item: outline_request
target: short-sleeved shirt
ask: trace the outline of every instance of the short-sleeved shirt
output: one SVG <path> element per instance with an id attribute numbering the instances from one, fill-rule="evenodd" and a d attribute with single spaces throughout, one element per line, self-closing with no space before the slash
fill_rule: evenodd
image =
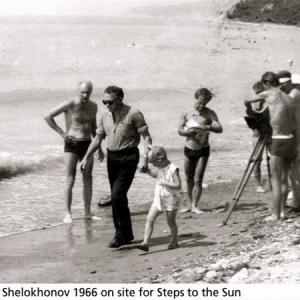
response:
<path id="1" fill-rule="evenodd" d="M 113 151 L 117 151 L 129 148 L 137 147 L 140 141 L 140 135 L 148 130 L 148 127 L 145 121 L 143 114 L 138 110 L 134 109 L 127 105 L 123 104 L 120 111 L 119 115 L 119 119 L 114 120 L 112 113 L 108 111 L 102 114 L 99 120 L 98 125 L 96 132 L 99 135 L 106 137 L 107 141 L 107 146 L 108 150 Z"/>

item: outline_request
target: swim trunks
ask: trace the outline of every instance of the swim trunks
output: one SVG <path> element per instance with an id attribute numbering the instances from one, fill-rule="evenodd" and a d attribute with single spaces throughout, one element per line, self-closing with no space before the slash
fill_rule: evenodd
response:
<path id="1" fill-rule="evenodd" d="M 80 161 L 81 161 L 86 153 L 89 146 L 91 142 L 91 140 L 86 140 L 80 141 L 72 139 L 68 139 L 67 142 L 65 139 L 64 152 L 68 152 L 73 153 L 77 155 Z"/>
<path id="2" fill-rule="evenodd" d="M 295 138 L 291 138 L 289 139 L 272 139 L 272 140 L 269 151 L 271 155 L 283 158 L 288 162 L 290 162 L 297 158 L 297 149 L 295 141 Z"/>
<path id="3" fill-rule="evenodd" d="M 210 154 L 210 146 L 208 146 L 201 149 L 197 150 L 195 150 L 189 149 L 188 147 L 184 147 L 184 155 L 188 158 L 193 161 L 198 161 L 199 158 L 204 157 L 208 157 Z"/>

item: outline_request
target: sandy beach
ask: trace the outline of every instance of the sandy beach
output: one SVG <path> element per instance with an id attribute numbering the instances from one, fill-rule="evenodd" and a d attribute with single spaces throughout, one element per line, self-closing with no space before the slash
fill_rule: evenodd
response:
<path id="1" fill-rule="evenodd" d="M 107 247 L 113 233 L 113 229 L 110 208 L 101 208 L 97 212 L 103 220 L 93 222 L 76 219 L 73 226 L 60 225 L 1 238 L 1 264 L 0 283 L 148 283 L 286 283 L 299 283 L 300 279 L 298 269 L 300 254 L 299 242 L 300 224 L 300 216 L 294 216 L 287 221 L 269 225 L 262 220 L 269 213 L 270 199 L 270 190 L 265 194 L 254 193 L 254 186 L 250 182 L 226 226 L 219 227 L 224 218 L 224 207 L 220 206 L 220 202 L 230 201 L 235 188 L 235 183 L 214 185 L 205 190 L 200 207 L 207 212 L 199 216 L 188 213 L 182 213 L 178 215 L 179 238 L 180 249 L 167 250 L 169 232 L 164 215 L 160 216 L 155 226 L 150 252 L 144 252 L 133 247 L 142 240 L 146 216 L 150 203 L 132 208 L 133 224 L 135 239 L 132 244 L 113 250 Z M 142 187 L 152 184 L 145 176 Z"/>
<path id="2" fill-rule="evenodd" d="M 257 194 L 251 180 L 227 226 L 218 227 L 224 217 L 224 203 L 230 202 L 237 183 L 243 172 L 252 148 L 251 133 L 243 118 L 245 109 L 242 100 L 253 97 L 251 86 L 267 70 L 289 69 L 289 59 L 294 61 L 291 71 L 300 72 L 300 62 L 297 58 L 300 45 L 299 27 L 268 24 L 245 23 L 225 20 L 224 14 L 237 0 L 216 1 L 202 0 L 197 2 L 185 3 L 179 0 L 174 3 L 157 1 L 136 7 L 136 3 L 126 11 L 122 5 L 122 14 L 113 17 L 73 19 L 42 18 L 38 21 L 26 18 L 0 18 L 0 41 L 5 47 L 2 66 L 1 121 L 5 130 L 0 133 L 4 142 L 0 152 L 0 187 L 2 199 L 0 206 L 2 214 L 0 222 L 0 283 L 188 283 L 200 282 L 219 283 L 300 283 L 299 215 L 291 215 L 287 221 L 272 226 L 262 220 L 270 213 L 271 193 Z M 208 187 L 204 190 L 199 207 L 207 212 L 201 215 L 179 214 L 178 219 L 180 249 L 167 251 L 168 229 L 163 215 L 155 227 L 150 253 L 143 253 L 133 246 L 142 240 L 147 212 L 152 200 L 155 181 L 144 174 L 137 174 L 129 194 L 135 239 L 131 245 L 113 251 L 106 246 L 114 235 L 110 208 L 97 208 L 97 202 L 110 196 L 105 164 L 96 163 L 94 171 L 93 211 L 103 218 L 98 222 L 85 222 L 82 218 L 81 182 L 77 179 L 74 194 L 73 210 L 75 219 L 74 226 L 62 225 L 63 205 L 62 197 L 64 174 L 62 140 L 48 128 L 42 118 L 45 112 L 59 102 L 76 95 L 74 88 L 77 82 L 86 78 L 92 80 L 96 86 L 93 96 L 98 103 L 100 113 L 105 109 L 100 104 L 103 88 L 113 82 L 125 88 L 125 102 L 144 111 L 154 143 L 166 147 L 172 161 L 179 166 L 183 181 L 183 139 L 177 135 L 179 115 L 190 107 L 195 89 L 204 86 L 210 88 L 215 95 L 209 106 L 217 112 L 224 129 L 222 135 L 211 135 L 212 151 L 204 180 Z M 267 174 L 264 164 L 262 173 Z"/>

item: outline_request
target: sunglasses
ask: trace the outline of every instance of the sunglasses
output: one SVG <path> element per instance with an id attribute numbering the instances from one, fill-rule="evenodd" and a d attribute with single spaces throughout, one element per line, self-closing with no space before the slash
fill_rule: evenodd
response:
<path id="1" fill-rule="evenodd" d="M 118 99 L 113 99 L 115 100 L 102 100 L 102 103 L 105 105 L 111 105 Z"/>

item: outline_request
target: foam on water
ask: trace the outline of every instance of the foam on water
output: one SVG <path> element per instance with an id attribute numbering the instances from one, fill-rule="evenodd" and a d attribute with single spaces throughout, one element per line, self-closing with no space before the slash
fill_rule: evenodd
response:
<path id="1" fill-rule="evenodd" d="M 26 173 L 26 172 L 39 170 L 43 168 L 48 167 L 50 163 L 52 164 L 56 162 L 62 162 L 62 157 L 57 155 L 40 155 L 29 153 L 22 155 L 16 153 L 4 152 L 0 152 L 0 179 L 11 177 Z"/>

